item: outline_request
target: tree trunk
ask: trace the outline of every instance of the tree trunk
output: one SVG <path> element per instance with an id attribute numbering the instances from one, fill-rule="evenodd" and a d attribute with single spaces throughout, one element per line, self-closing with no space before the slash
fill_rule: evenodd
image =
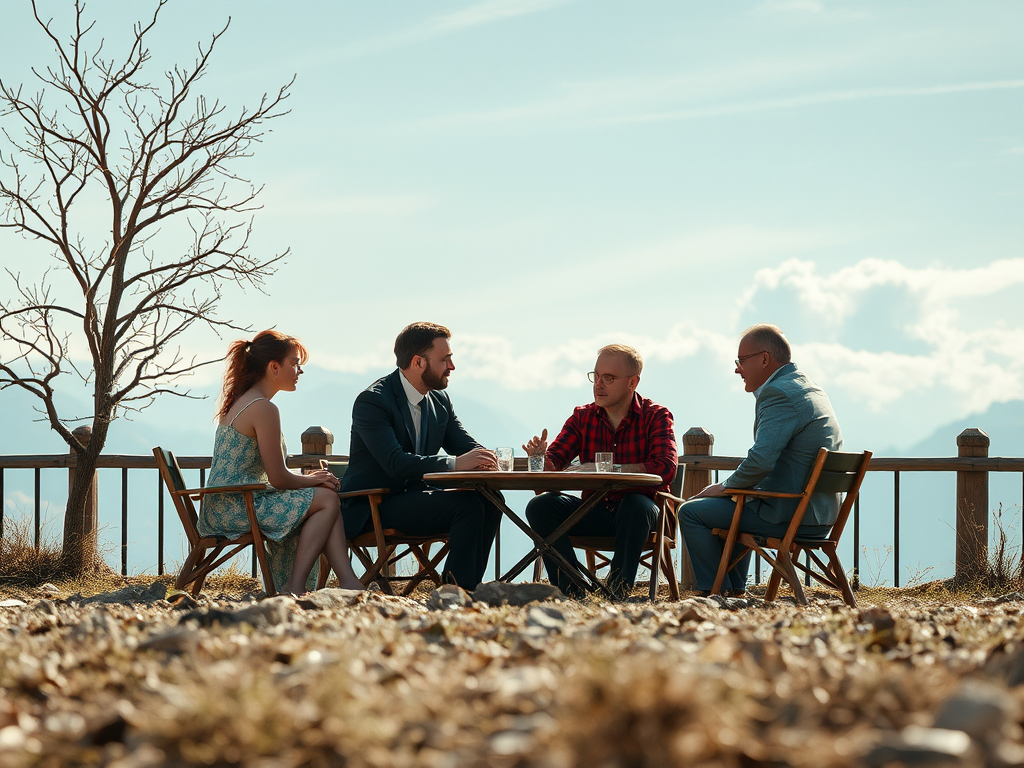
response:
<path id="1" fill-rule="evenodd" d="M 90 427 L 80 427 L 73 432 L 86 449 L 77 453 L 76 466 L 69 474 L 69 492 L 64 522 L 62 560 L 65 573 L 69 576 L 79 576 L 98 569 L 101 564 L 98 554 L 97 537 L 97 502 L 96 463 L 106 438 L 107 424 L 103 424 L 96 435 Z"/>

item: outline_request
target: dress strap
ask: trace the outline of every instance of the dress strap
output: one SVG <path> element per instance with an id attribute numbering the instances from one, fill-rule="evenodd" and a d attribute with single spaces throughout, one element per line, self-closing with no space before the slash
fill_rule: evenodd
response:
<path id="1" fill-rule="evenodd" d="M 232 426 L 234 421 L 244 410 L 257 401 L 267 399 L 264 397 L 258 397 L 251 401 L 238 411 L 229 423 L 228 426 Z"/>

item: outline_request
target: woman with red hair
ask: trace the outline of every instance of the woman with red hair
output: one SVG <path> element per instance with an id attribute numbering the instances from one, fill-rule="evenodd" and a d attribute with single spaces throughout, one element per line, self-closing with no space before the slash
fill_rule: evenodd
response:
<path id="1" fill-rule="evenodd" d="M 255 514 L 267 543 L 275 585 L 280 591 L 299 595 L 316 585 L 314 568 L 323 552 L 343 588 L 363 589 L 351 566 L 337 492 L 340 483 L 330 471 L 320 470 L 307 475 L 295 474 L 285 464 L 286 452 L 278 408 L 270 401 L 279 391 L 294 391 L 309 354 L 296 338 L 268 329 L 250 341 L 238 340 L 231 344 L 217 416 L 218 424 L 208 485 L 269 483 L 274 489 L 254 494 Z M 242 495 L 226 494 L 203 497 L 198 527 L 201 535 L 237 536 L 250 529 Z"/>

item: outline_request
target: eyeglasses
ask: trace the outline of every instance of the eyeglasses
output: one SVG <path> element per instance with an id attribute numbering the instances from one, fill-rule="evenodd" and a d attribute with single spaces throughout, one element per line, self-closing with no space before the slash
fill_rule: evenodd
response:
<path id="1" fill-rule="evenodd" d="M 599 379 L 602 384 L 606 386 L 613 384 L 616 380 L 621 379 L 628 378 L 631 376 L 619 376 L 608 374 L 604 374 L 598 375 L 596 372 L 592 371 L 587 374 L 590 383 L 596 383 Z"/>
<path id="2" fill-rule="evenodd" d="M 766 351 L 760 351 L 758 352 L 752 353 L 738 358 L 734 360 L 736 367 L 740 367 L 745 360 L 749 359 L 758 355 L 765 354 Z"/>

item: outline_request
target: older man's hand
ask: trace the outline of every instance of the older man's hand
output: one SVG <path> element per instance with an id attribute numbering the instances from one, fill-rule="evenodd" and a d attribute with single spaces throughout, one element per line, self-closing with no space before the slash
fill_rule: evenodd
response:
<path id="1" fill-rule="evenodd" d="M 691 499 L 695 498 L 716 497 L 728 496 L 728 491 L 721 482 L 707 486 L 698 493 L 691 497 Z"/>

